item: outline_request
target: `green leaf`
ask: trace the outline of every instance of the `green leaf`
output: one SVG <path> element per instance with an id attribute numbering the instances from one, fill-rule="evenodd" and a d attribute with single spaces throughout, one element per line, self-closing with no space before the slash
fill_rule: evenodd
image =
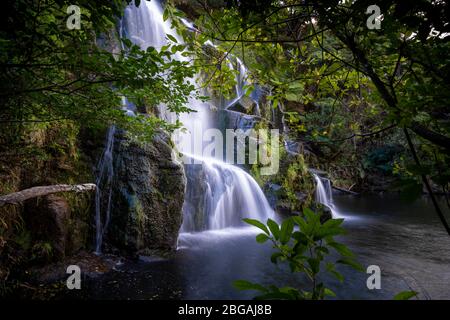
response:
<path id="1" fill-rule="evenodd" d="M 285 99 L 289 101 L 300 102 L 302 101 L 302 96 L 298 94 L 292 93 L 288 93 L 285 95 Z"/>
<path id="2" fill-rule="evenodd" d="M 319 240 L 328 237 L 333 237 L 338 235 L 345 234 L 345 230 L 343 228 L 339 227 L 333 227 L 323 228 L 323 226 L 321 226 L 317 231 L 314 236 L 314 240 Z"/>
<path id="3" fill-rule="evenodd" d="M 267 225 L 269 228 L 275 239 L 278 240 L 279 238 L 279 227 L 277 223 L 271 219 L 268 219 L 267 221 Z"/>
<path id="4" fill-rule="evenodd" d="M 254 219 L 244 218 L 243 221 L 260 229 L 266 233 L 268 235 L 270 235 L 270 233 L 266 226 L 262 223 L 259 221 Z"/>
<path id="5" fill-rule="evenodd" d="M 345 257 L 352 257 L 354 256 L 353 252 L 351 252 L 349 248 L 343 244 L 332 241 L 330 242 L 327 243 L 327 244 L 332 247 L 340 254 Z"/>
<path id="6" fill-rule="evenodd" d="M 311 236 L 315 235 L 315 233 L 319 231 L 320 223 L 320 215 L 314 212 L 308 208 L 304 208 L 303 212 L 305 216 L 305 221 L 306 223 L 303 231 L 307 236 Z"/>
<path id="7" fill-rule="evenodd" d="M 163 19 L 165 22 L 168 18 L 170 13 L 169 14 L 169 10 L 168 8 L 170 7 L 166 7 L 166 8 L 163 13 Z"/>
<path id="8" fill-rule="evenodd" d="M 172 35 L 168 34 L 166 34 L 167 38 L 173 42 L 176 43 L 178 43 L 177 39 Z"/>
<path id="9" fill-rule="evenodd" d="M 326 264 L 326 270 L 340 282 L 342 283 L 344 280 L 344 276 L 342 274 L 335 270 L 335 265 L 333 263 L 329 262 L 327 263 Z"/>
<path id="10" fill-rule="evenodd" d="M 122 38 L 122 41 L 125 46 L 129 48 L 133 45 L 132 44 L 131 40 L 130 40 L 127 38 Z"/>
<path id="11" fill-rule="evenodd" d="M 258 234 L 256 237 L 256 241 L 259 243 L 263 243 L 266 242 L 269 238 L 269 236 L 265 234 L 261 233 L 262 234 Z"/>
<path id="12" fill-rule="evenodd" d="M 295 223 L 299 226 L 300 230 L 304 233 L 307 227 L 307 223 L 304 218 L 299 216 L 296 216 L 292 218 Z"/>
<path id="13" fill-rule="evenodd" d="M 293 233 L 292 236 L 298 243 L 305 245 L 307 245 L 308 241 L 308 239 L 304 233 L 297 231 Z"/>
<path id="14" fill-rule="evenodd" d="M 288 219 L 284 220 L 281 226 L 280 233 L 280 242 L 283 244 L 285 244 L 289 242 L 294 226 L 292 219 Z"/>
<path id="15" fill-rule="evenodd" d="M 355 269 L 355 270 L 363 272 L 364 270 L 363 266 L 354 260 L 349 258 L 345 258 L 338 260 L 337 263 L 344 264 L 349 266 Z"/>
<path id="16" fill-rule="evenodd" d="M 336 297 L 336 295 L 332 290 L 328 288 L 324 288 L 324 294 L 325 296 L 329 296 Z"/>
<path id="17" fill-rule="evenodd" d="M 283 254 L 280 252 L 276 252 L 272 254 L 270 260 L 271 258 L 271 262 L 275 264 L 277 264 L 278 260 L 278 258 L 283 257 Z"/>
<path id="18" fill-rule="evenodd" d="M 343 223 L 344 219 L 328 219 L 323 225 L 324 228 L 332 228 L 340 226 Z"/>
<path id="19" fill-rule="evenodd" d="M 318 259 L 312 258 L 308 258 L 307 261 L 310 266 L 313 273 L 316 274 L 320 271 L 320 260 Z"/>
<path id="20" fill-rule="evenodd" d="M 296 90 L 300 90 L 301 88 L 301 91 L 304 87 L 303 83 L 302 83 L 298 81 L 290 83 L 288 87 L 290 88 L 288 89 Z"/>
<path id="21" fill-rule="evenodd" d="M 313 220 L 311 221 L 315 220 L 316 213 L 309 208 L 304 208 L 303 213 L 307 221 L 308 220 Z"/>
<path id="22" fill-rule="evenodd" d="M 416 296 L 417 296 L 418 293 L 414 291 L 403 291 L 395 295 L 393 299 L 396 300 L 408 300 Z"/>
<path id="23" fill-rule="evenodd" d="M 263 292 L 268 292 L 269 290 L 263 286 L 258 284 L 249 282 L 250 281 L 242 280 L 237 280 L 233 282 L 233 285 L 236 289 L 241 290 L 255 290 Z"/>
<path id="24" fill-rule="evenodd" d="M 278 104 L 278 100 L 279 99 L 275 98 L 272 103 L 272 108 L 275 109 L 277 108 Z"/>
<path id="25" fill-rule="evenodd" d="M 329 254 L 329 252 L 328 248 L 327 248 L 323 246 L 320 246 L 316 247 L 315 251 L 318 252 L 322 253 L 326 255 L 327 254 Z"/>

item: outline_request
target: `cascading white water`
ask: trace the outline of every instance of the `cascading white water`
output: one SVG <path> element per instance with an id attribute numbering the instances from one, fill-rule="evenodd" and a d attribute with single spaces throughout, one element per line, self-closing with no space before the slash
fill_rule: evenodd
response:
<path id="1" fill-rule="evenodd" d="M 248 72 L 246 67 L 238 57 L 235 57 L 229 54 L 227 58 L 227 64 L 230 70 L 236 70 L 235 83 L 236 81 L 235 90 L 235 96 L 232 100 L 228 102 L 226 108 L 233 106 L 237 102 L 245 95 L 244 86 L 247 84 Z"/>
<path id="2" fill-rule="evenodd" d="M 322 177 L 316 173 L 312 173 L 316 182 L 315 201 L 326 206 L 330 209 L 332 213 L 334 218 L 335 218 L 339 215 L 333 201 L 331 181 L 329 179 Z"/>
<path id="3" fill-rule="evenodd" d="M 247 69 L 246 67 L 238 57 L 236 57 L 236 60 L 238 68 L 238 72 L 236 82 L 236 96 L 241 96 L 245 93 L 243 88 L 247 83 Z"/>
<path id="4" fill-rule="evenodd" d="M 181 231 L 186 232 L 221 229 L 229 227 L 242 225 L 242 218 L 251 218 L 265 221 L 273 216 L 273 212 L 264 194 L 259 186 L 251 176 L 243 170 L 237 167 L 215 159 L 198 157 L 191 155 L 189 156 L 200 161 L 204 175 L 204 181 L 199 181 L 200 184 L 204 184 L 205 187 L 203 212 L 199 212 L 203 218 L 200 224 L 195 221 L 197 212 L 190 210 L 189 203 L 192 199 L 186 198 L 186 202 L 184 208 L 184 219 Z"/>
<path id="5" fill-rule="evenodd" d="M 96 223 L 96 238 L 95 251 L 98 255 L 101 253 L 103 237 L 109 223 L 111 206 L 112 184 L 114 174 L 113 165 L 113 158 L 114 138 L 116 130 L 114 125 L 108 129 L 104 151 L 97 166 L 97 174 L 96 183 L 97 187 L 95 197 L 95 209 L 96 213 L 95 217 Z"/>
<path id="6" fill-rule="evenodd" d="M 158 50 L 165 45 L 167 45 L 167 33 L 176 39 L 178 43 L 182 43 L 182 40 L 176 32 L 171 26 L 171 22 L 168 20 L 164 21 L 163 16 L 163 10 L 160 3 L 156 0 L 150 1 L 141 1 L 139 7 L 136 7 L 134 3 L 127 6 L 124 12 L 124 16 L 121 22 L 120 30 L 121 36 L 127 38 L 144 50 L 151 46 Z M 176 120 L 174 114 L 168 111 L 165 105 L 161 104 L 157 106 L 162 119 L 172 123 Z M 174 57 L 182 62 L 188 59 L 177 52 Z"/>
<path id="7" fill-rule="evenodd" d="M 188 176 L 193 173 L 191 166 L 201 166 L 202 174 L 197 177 L 191 176 L 192 183 L 188 184 L 188 188 L 195 188 L 199 187 L 205 190 L 201 198 L 190 198 L 194 190 L 187 190 L 185 204 L 183 208 L 184 220 L 181 231 L 186 232 L 224 228 L 243 224 L 242 218 L 250 217 L 264 221 L 273 215 L 273 211 L 259 186 L 250 175 L 238 167 L 213 159 L 202 157 L 201 150 L 195 149 L 191 152 L 187 148 L 190 144 L 191 133 L 198 129 L 198 123 L 202 123 L 202 130 L 218 126 L 214 121 L 208 104 L 192 99 L 189 107 L 198 112 L 180 115 L 180 119 L 187 130 L 186 134 L 181 133 L 177 145 L 180 150 L 186 152 L 188 157 L 196 160 L 197 164 L 186 165 L 186 171 Z M 152 46 L 158 49 L 167 43 L 166 34 L 172 34 L 179 42 L 183 41 L 170 26 L 170 20 L 164 21 L 162 8 L 158 1 L 142 1 L 138 8 L 132 3 L 126 8 L 122 28 L 125 30 L 121 33 L 143 49 Z M 247 76 L 247 71 L 243 63 L 238 58 L 233 58 L 237 65 L 238 71 L 236 78 L 236 98 L 242 97 L 245 83 Z M 169 121 L 173 120 L 173 116 L 168 113 L 162 105 L 161 112 L 164 118 Z M 195 218 L 200 216 L 203 221 L 200 227 L 194 222 Z M 186 20 L 182 22 L 190 28 L 195 28 Z M 201 206 L 191 204 L 195 202 L 202 202 Z M 176 56 L 177 59 L 187 59 L 180 56 Z"/>
<path id="8" fill-rule="evenodd" d="M 163 19 L 163 10 L 158 0 L 153 0 L 151 1 L 141 1 L 139 7 L 136 7 L 133 3 L 126 7 L 122 24 L 122 36 L 127 38 L 144 50 L 151 46 L 159 50 L 163 46 L 167 44 L 166 35 L 169 34 L 175 37 L 179 40 L 179 37 L 175 31 L 171 27 L 170 21 Z"/>

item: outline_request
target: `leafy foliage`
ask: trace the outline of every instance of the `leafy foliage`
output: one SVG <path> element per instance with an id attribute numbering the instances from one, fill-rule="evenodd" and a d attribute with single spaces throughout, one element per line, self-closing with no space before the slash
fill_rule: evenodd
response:
<path id="1" fill-rule="evenodd" d="M 449 3 L 444 1 L 417 1 L 413 4 L 403 0 L 377 2 L 383 16 L 380 30 L 371 30 L 365 25 L 369 16 L 366 11 L 371 2 L 364 0 L 340 2 L 335 0 L 307 2 L 294 0 L 282 1 L 228 1 L 226 10 L 215 6 L 206 7 L 196 22 L 201 38 L 214 39 L 217 46 L 240 57 L 251 71 L 250 81 L 267 87 L 273 107 L 281 109 L 289 128 L 289 139 L 301 141 L 309 151 L 317 156 L 339 184 L 362 189 L 373 180 L 374 165 L 378 170 L 376 175 L 396 176 L 399 182 L 415 180 L 415 185 L 424 184 L 430 193 L 437 188 L 446 195 L 450 185 L 449 157 L 450 143 L 450 124 L 448 111 L 449 87 L 448 71 L 450 67 L 449 42 Z M 387 145 L 401 145 L 406 147 L 401 156 L 381 164 L 374 158 L 365 157 L 373 150 Z M 412 184 L 398 184 L 406 194 Z"/>
<path id="2" fill-rule="evenodd" d="M 128 135 L 142 142 L 150 140 L 155 130 L 164 129 L 169 131 L 179 126 L 179 123 L 169 124 L 157 116 L 156 107 L 161 103 L 174 113 L 190 112 L 186 105 L 189 97 L 198 95 L 191 80 L 196 70 L 187 62 L 174 58 L 186 48 L 170 39 L 169 44 L 158 50 L 152 47 L 142 50 L 128 39 L 121 39 L 117 28 L 124 9 L 131 1 L 114 0 L 80 1 L 55 0 L 43 1 L 20 0 L 3 2 L 2 8 L 5 18 L 0 23 L 0 195 L 37 185 L 60 183 L 76 183 L 92 181 L 92 164 L 96 161 L 93 149 L 102 147 L 96 144 L 103 139 L 103 130 L 112 123 L 127 131 Z M 0 288 L 15 277 L 26 263 L 51 260 L 55 250 L 47 242 L 38 242 L 30 238 L 22 219 L 22 208 L 7 206 L 0 209 Z M 73 212 L 71 217 L 90 224 L 90 199 L 67 197 Z M 81 8 L 81 29 L 68 30 L 66 23 L 69 17 L 67 7 L 74 4 Z M 123 96 L 137 106 L 138 112 L 135 117 L 127 116 L 123 110 Z"/>
<path id="3" fill-rule="evenodd" d="M 270 219 L 267 220 L 266 225 L 257 220 L 249 219 L 244 219 L 245 222 L 258 228 L 264 232 L 255 237 L 258 243 L 272 242 L 275 251 L 270 258 L 273 264 L 284 263 L 289 265 L 291 272 L 305 274 L 311 285 L 310 290 L 287 287 L 279 288 L 273 285 L 268 287 L 242 280 L 234 282 L 235 287 L 240 290 L 255 290 L 261 292 L 255 299 L 291 299 L 298 300 L 311 299 L 315 300 L 323 299 L 327 296 L 335 296 L 334 292 L 328 288 L 320 280 L 320 272 L 324 270 L 340 281 L 344 281 L 343 275 L 336 270 L 336 264 L 345 264 L 359 271 L 363 270 L 362 266 L 356 261 L 353 253 L 343 244 L 336 241 L 334 237 L 345 234 L 344 230 L 341 226 L 343 219 L 331 219 L 323 223 L 320 220 L 320 215 L 307 208 L 303 210 L 303 216 L 296 216 L 284 220 L 281 225 Z M 333 249 L 341 258 L 331 263 L 327 257 Z"/>
<path id="4" fill-rule="evenodd" d="M 72 2 L 63 0 L 48 1 L 44 3 L 26 0 L 6 2 L 4 9 L 9 17 L 0 30 L 0 64 L 1 72 L 0 99 L 1 103 L 0 120 L 3 124 L 1 132 L 2 139 L 7 139 L 14 132 L 31 122 L 48 122 L 69 119 L 85 126 L 102 127 L 113 122 L 140 138 L 149 138 L 154 130 L 160 127 L 171 130 L 174 126 L 164 122 L 154 115 L 139 115 L 135 117 L 127 117 L 121 109 L 123 95 L 137 105 L 153 108 L 162 103 L 166 104 L 169 110 L 177 113 L 190 111 L 185 105 L 189 96 L 194 92 L 194 85 L 186 80 L 193 76 L 195 70 L 187 64 L 172 57 L 185 48 L 180 45 L 172 44 L 158 50 L 151 47 L 146 50 L 142 50 L 127 39 L 119 40 L 115 27 L 117 20 L 122 14 L 126 2 L 118 1 L 80 1 L 76 4 L 81 8 L 81 30 L 69 30 L 66 26 L 67 15 L 65 10 Z"/>

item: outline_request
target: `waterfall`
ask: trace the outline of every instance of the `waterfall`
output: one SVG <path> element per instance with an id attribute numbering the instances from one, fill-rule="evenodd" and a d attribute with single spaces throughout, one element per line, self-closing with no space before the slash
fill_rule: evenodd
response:
<path id="1" fill-rule="evenodd" d="M 331 181 L 327 178 L 323 177 L 316 173 L 312 173 L 314 178 L 316 182 L 315 201 L 320 204 L 324 205 L 330 209 L 334 218 L 335 218 L 339 215 L 333 201 Z"/>
<path id="2" fill-rule="evenodd" d="M 151 46 L 159 50 L 163 46 L 167 44 L 166 35 L 169 34 L 180 40 L 180 38 L 172 28 L 169 20 L 164 21 L 163 16 L 163 10 L 160 3 L 156 0 L 150 1 L 141 1 L 139 7 L 136 7 L 133 3 L 127 6 L 124 13 L 124 18 L 121 24 L 122 29 L 121 32 L 122 36 L 127 38 L 144 50 Z"/>
<path id="3" fill-rule="evenodd" d="M 185 166 L 188 182 L 183 213 L 184 217 L 181 232 L 190 232 L 214 229 L 221 229 L 234 226 L 243 225 L 242 218 L 249 217 L 265 221 L 273 215 L 273 211 L 259 186 L 250 175 L 242 169 L 215 159 L 205 158 L 196 150 L 190 153 L 191 140 L 191 133 L 198 129 L 198 123 L 202 123 L 202 130 L 218 127 L 217 119 L 206 103 L 191 98 L 189 107 L 198 112 L 183 114 L 179 117 L 187 132 L 178 133 L 179 140 L 175 142 L 179 150 L 184 153 L 186 157 L 194 159 L 197 164 L 186 164 Z M 175 37 L 180 44 L 182 40 L 172 28 L 169 20 L 164 21 L 162 7 L 158 1 L 154 0 L 150 2 L 143 0 L 138 8 L 132 3 L 125 10 L 121 33 L 143 49 L 152 46 L 158 49 L 167 43 L 166 34 L 170 34 Z M 229 63 L 230 68 L 234 68 L 232 61 L 236 64 L 237 71 L 236 80 L 236 94 L 235 101 L 242 97 L 244 84 L 246 84 L 247 70 L 243 63 L 236 57 L 230 56 Z M 161 105 L 161 117 L 172 122 L 173 116 Z M 188 20 L 181 20 L 189 29 L 196 29 Z M 176 55 L 176 59 L 187 59 Z M 207 43 L 214 46 L 211 42 Z"/>
<path id="4" fill-rule="evenodd" d="M 95 214 L 96 228 L 96 237 L 95 252 L 100 255 L 101 251 L 103 237 L 109 223 L 110 216 L 112 189 L 112 182 L 114 174 L 113 165 L 113 159 L 114 137 L 116 130 L 114 125 L 109 128 L 107 133 L 104 151 L 97 166 L 97 174 L 96 183 L 97 187 L 95 197 L 95 208 L 96 216 Z"/>
<path id="5" fill-rule="evenodd" d="M 247 73 L 247 69 L 246 67 L 238 57 L 236 57 L 237 69 L 238 70 L 236 82 L 236 96 L 238 97 L 242 97 L 245 93 L 243 88 L 247 83 L 247 77 L 248 77 Z"/>
<path id="6" fill-rule="evenodd" d="M 197 206 L 193 202 L 198 201 L 198 197 L 192 197 L 188 190 L 183 209 L 184 213 L 184 219 L 181 231 L 186 232 L 220 229 L 229 227 L 242 225 L 242 218 L 251 218 L 260 220 L 265 222 L 269 218 L 273 216 L 273 212 L 264 194 L 254 179 L 242 169 L 215 159 L 198 157 L 193 155 L 188 156 L 195 158 L 201 162 L 201 170 L 203 174 L 196 179 L 197 186 L 189 185 L 190 188 L 200 187 L 200 190 L 204 190 L 202 205 L 199 210 Z M 189 175 L 190 170 L 189 166 L 196 166 L 194 165 L 187 165 L 187 171 Z"/>
<path id="7" fill-rule="evenodd" d="M 232 106 L 236 103 L 245 95 L 244 86 L 247 85 L 248 72 L 246 67 L 239 58 L 232 55 L 228 53 L 227 59 L 227 63 L 228 67 L 232 70 L 236 70 L 235 83 L 236 81 L 235 90 L 235 97 L 231 101 L 227 102 L 226 109 Z M 236 63 L 236 68 L 235 66 Z"/>

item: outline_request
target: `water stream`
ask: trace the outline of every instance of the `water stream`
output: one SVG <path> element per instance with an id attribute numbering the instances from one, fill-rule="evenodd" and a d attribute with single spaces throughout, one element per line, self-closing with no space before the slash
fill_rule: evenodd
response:
<path id="1" fill-rule="evenodd" d="M 332 189 L 331 182 L 328 178 L 321 176 L 316 173 L 312 173 L 316 183 L 315 200 L 316 202 L 321 204 L 327 207 L 331 210 L 333 218 L 341 217 L 334 203 L 333 198 L 333 193 Z"/>
<path id="2" fill-rule="evenodd" d="M 109 223 L 111 206 L 112 186 L 114 174 L 113 163 L 113 159 L 114 137 L 116 130 L 114 125 L 108 128 L 104 150 L 97 167 L 97 174 L 96 183 L 97 187 L 95 197 L 95 210 L 96 234 L 95 253 L 100 254 L 101 252 L 103 237 L 107 229 Z"/>

